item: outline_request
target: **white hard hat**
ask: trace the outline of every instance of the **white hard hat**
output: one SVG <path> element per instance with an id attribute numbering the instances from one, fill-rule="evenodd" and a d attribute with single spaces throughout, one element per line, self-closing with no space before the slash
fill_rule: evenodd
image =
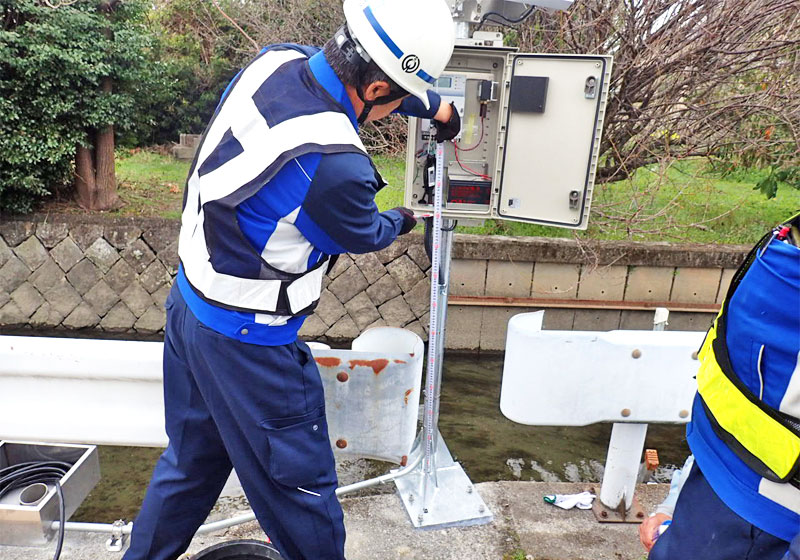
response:
<path id="1" fill-rule="evenodd" d="M 427 90 L 432 87 L 443 71 L 451 58 L 455 42 L 455 27 L 450 10 L 445 0 L 344 0 L 343 9 L 350 32 L 380 69 L 384 72 L 399 86 L 422 101 L 429 109 Z"/>

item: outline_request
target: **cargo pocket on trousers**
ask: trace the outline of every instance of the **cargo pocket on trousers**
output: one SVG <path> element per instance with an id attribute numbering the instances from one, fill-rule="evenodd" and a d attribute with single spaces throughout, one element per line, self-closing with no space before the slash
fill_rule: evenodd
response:
<path id="1" fill-rule="evenodd" d="M 329 441 L 324 408 L 320 408 L 306 415 L 289 419 L 264 420 L 261 424 L 266 431 L 270 450 L 269 467 L 271 477 L 280 484 L 290 487 L 310 485 L 324 477 L 335 467 L 332 452 Z"/>

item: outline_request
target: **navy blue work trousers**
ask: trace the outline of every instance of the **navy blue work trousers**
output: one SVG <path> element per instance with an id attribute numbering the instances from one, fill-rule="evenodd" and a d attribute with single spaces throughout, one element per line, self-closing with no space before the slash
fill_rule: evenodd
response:
<path id="1" fill-rule="evenodd" d="M 781 560 L 789 547 L 789 543 L 759 529 L 736 514 L 723 503 L 710 486 L 695 462 L 679 495 L 671 525 L 656 542 L 649 555 L 649 560 Z"/>
<path id="2" fill-rule="evenodd" d="M 123 560 L 173 560 L 183 553 L 214 505 L 233 466 L 259 522 L 286 560 L 343 560 L 345 535 L 342 510 L 335 494 L 338 482 L 326 424 L 323 387 L 316 364 L 307 345 L 301 342 L 271 347 L 247 344 L 219 334 L 199 322 L 185 304 L 178 288 L 174 286 L 166 304 L 167 322 L 164 348 L 164 381 L 166 428 L 170 443 L 157 463 L 141 510 L 134 523 L 130 547 Z"/>

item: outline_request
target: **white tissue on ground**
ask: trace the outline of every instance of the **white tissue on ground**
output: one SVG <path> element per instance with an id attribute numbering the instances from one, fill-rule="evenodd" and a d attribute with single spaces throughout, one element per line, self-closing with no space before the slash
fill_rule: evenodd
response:
<path id="1" fill-rule="evenodd" d="M 591 509 L 593 501 L 596 497 L 596 495 L 589 492 L 583 492 L 576 494 L 564 494 L 548 495 L 544 496 L 544 501 L 563 509 L 568 510 L 576 507 L 579 509 L 586 510 Z"/>

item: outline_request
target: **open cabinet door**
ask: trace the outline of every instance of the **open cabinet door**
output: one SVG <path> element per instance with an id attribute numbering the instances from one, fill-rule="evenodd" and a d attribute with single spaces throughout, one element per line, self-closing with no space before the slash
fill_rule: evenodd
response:
<path id="1" fill-rule="evenodd" d="M 498 173 L 499 192 L 496 209 L 499 218 L 577 229 L 587 228 L 612 62 L 609 56 L 591 55 L 511 54 L 507 58 L 510 91 L 505 97 L 505 135 Z"/>

